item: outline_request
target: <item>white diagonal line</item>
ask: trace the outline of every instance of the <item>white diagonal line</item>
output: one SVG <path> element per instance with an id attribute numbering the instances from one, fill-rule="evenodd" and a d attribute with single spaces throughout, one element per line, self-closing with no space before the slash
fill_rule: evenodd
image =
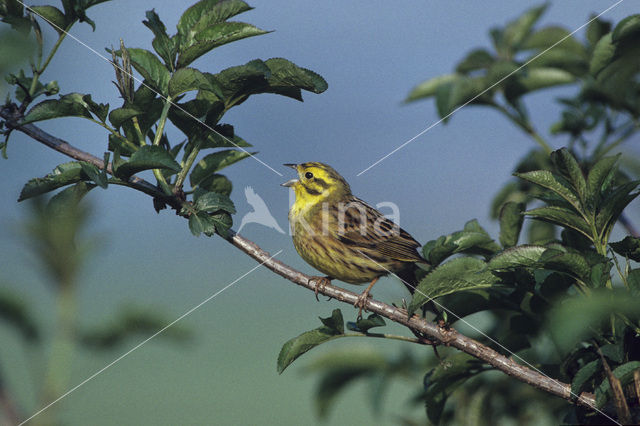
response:
<path id="1" fill-rule="evenodd" d="M 212 127 L 202 121 L 186 110 L 178 104 L 168 100 L 167 97 L 158 92 L 138 78 L 109 59 L 73 35 L 49 20 L 34 10 L 32 9 L 21 0 L 16 0 L 33 14 L 41 18 L 58 30 L 81 45 L 86 48 L 99 57 L 129 76 L 142 85 L 146 87 L 163 99 L 171 104 L 175 108 L 179 110 L 212 132 L 216 134 L 240 150 L 247 154 L 255 160 L 275 173 L 280 176 L 284 176 L 282 174 L 252 154 L 248 151 L 220 133 Z"/>
<path id="2" fill-rule="evenodd" d="M 280 254 L 283 250 L 279 251 L 254 267 L 221 289 L 205 299 L 201 302 L 190 309 L 173 321 L 114 360 L 60 396 L 56 399 L 45 406 L 25 420 L 21 422 L 19 426 L 23 425 L 82 386 L 93 379 L 118 362 L 151 340 L 184 318 L 192 313 L 203 305 L 210 301 L 230 287 L 241 280 L 264 264 Z"/>
<path id="3" fill-rule="evenodd" d="M 415 140 L 451 116 L 455 113 L 475 100 L 529 64 L 570 37 L 583 28 L 624 1 L 625 0 L 618 0 L 618 1 L 588 21 L 546 49 L 527 61 L 522 65 L 499 80 L 455 109 L 414 136 L 357 174 L 359 176 L 366 172 Z"/>
<path id="4" fill-rule="evenodd" d="M 433 298 L 429 297 L 416 287 L 402 279 L 397 275 L 358 249 L 357 251 L 361 254 L 373 262 L 378 266 L 397 278 L 409 287 L 413 288 L 418 293 L 429 299 L 425 303 L 432 302 L 455 317 L 460 321 L 474 330 L 498 346 L 502 349 L 528 366 L 528 367 L 558 384 L 563 384 L 556 379 L 549 376 L 521 357 L 513 352 L 472 324 L 438 302 Z M 621 424 L 596 407 L 590 407 L 609 419 L 619 426 L 623 426 Z M 569 388 L 570 395 L 571 395 L 577 398 L 580 396 L 573 393 Z"/>

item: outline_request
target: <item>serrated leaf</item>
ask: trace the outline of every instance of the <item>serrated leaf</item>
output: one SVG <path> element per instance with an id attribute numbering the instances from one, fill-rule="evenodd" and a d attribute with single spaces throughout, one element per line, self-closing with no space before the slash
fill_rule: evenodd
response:
<path id="1" fill-rule="evenodd" d="M 498 282 L 498 278 L 487 269 L 487 264 L 479 259 L 468 257 L 457 258 L 437 267 L 420 281 L 413 296 L 408 310 L 410 315 L 430 300 L 449 294 L 458 292 L 491 287 Z"/>
<path id="2" fill-rule="evenodd" d="M 131 61 L 133 66 L 154 89 L 163 95 L 167 95 L 168 89 L 168 84 L 171 76 L 169 71 L 164 64 L 160 61 L 156 55 L 146 49 L 136 48 L 127 48 Z"/>
<path id="3" fill-rule="evenodd" d="M 18 201 L 22 201 L 54 190 L 61 187 L 84 180 L 88 180 L 92 179 L 84 172 L 81 162 L 70 162 L 59 165 L 55 168 L 52 173 L 42 178 L 31 179 L 23 188 L 20 194 Z"/>
<path id="4" fill-rule="evenodd" d="M 539 220 L 543 220 L 554 224 L 574 229 L 593 241 L 593 237 L 589 225 L 579 216 L 569 209 L 555 206 L 551 206 L 547 207 L 542 207 L 530 210 L 525 212 L 525 215 L 530 216 Z"/>
<path id="5" fill-rule="evenodd" d="M 601 351 L 604 356 L 617 363 L 623 363 L 625 354 L 623 342 L 619 341 L 618 343 L 614 343 L 605 345 L 600 348 Z"/>
<path id="6" fill-rule="evenodd" d="M 513 247 L 505 250 L 491 259 L 488 263 L 488 269 L 495 271 L 501 271 L 524 267 L 532 267 L 537 265 L 543 253 L 549 249 L 543 246 L 529 245 L 520 245 L 522 246 Z"/>
<path id="7" fill-rule="evenodd" d="M 187 41 L 191 39 L 198 28 L 204 28 L 213 24 L 225 21 L 231 17 L 252 9 L 244 1 L 234 0 L 223 1 L 217 0 L 201 0 L 187 9 L 180 18 L 177 25 L 178 33 L 182 35 Z"/>
<path id="8" fill-rule="evenodd" d="M 585 279 L 591 274 L 591 268 L 584 257 L 576 253 L 570 253 L 548 248 L 542 255 L 539 261 L 541 266 L 547 269 L 568 273 L 581 279 Z"/>
<path id="9" fill-rule="evenodd" d="M 177 172 L 181 169 L 179 164 L 172 158 L 171 154 L 164 149 L 158 146 L 145 145 L 131 155 L 129 160 L 117 166 L 113 173 L 120 179 L 127 180 L 134 174 L 145 170 L 154 169 L 168 169 Z"/>
<path id="10" fill-rule="evenodd" d="M 637 262 L 640 262 L 640 238 L 630 236 L 626 236 L 624 239 L 618 242 L 614 242 L 608 243 L 614 251 L 624 257 L 628 258 Z"/>
<path id="11" fill-rule="evenodd" d="M 424 81 L 413 88 L 405 100 L 406 102 L 410 102 L 429 97 L 434 96 L 440 86 L 449 83 L 458 78 L 458 74 L 449 74 L 443 75 Z"/>
<path id="12" fill-rule="evenodd" d="M 220 22 L 207 27 L 198 32 L 193 35 L 194 42 L 180 51 L 178 55 L 177 66 L 180 68 L 187 66 L 204 54 L 215 48 L 231 42 L 246 38 L 269 33 L 250 24 L 239 22 Z"/>
<path id="13" fill-rule="evenodd" d="M 223 175 L 218 174 L 214 174 L 199 182 L 198 188 L 206 191 L 210 191 L 219 193 L 224 195 L 229 196 L 232 191 L 233 186 L 230 180 Z"/>
<path id="14" fill-rule="evenodd" d="M 499 214 L 500 228 L 500 243 L 506 248 L 514 246 L 517 244 L 524 219 L 524 215 L 522 214 L 525 208 L 525 203 L 506 202 L 502 207 Z"/>
<path id="15" fill-rule="evenodd" d="M 586 198 L 587 191 L 586 186 L 586 181 L 579 164 L 571 153 L 565 148 L 563 148 L 552 152 L 550 157 L 552 162 L 558 171 L 568 179 L 577 195 L 583 203 Z"/>
<path id="16" fill-rule="evenodd" d="M 581 211 L 581 207 L 579 199 L 577 195 L 566 180 L 559 176 L 558 176 L 547 170 L 537 170 L 524 173 L 514 173 L 515 176 L 543 187 L 552 191 L 561 197 L 573 206 L 577 211 Z"/>
<path id="17" fill-rule="evenodd" d="M 610 229 L 615 223 L 622 212 L 630 202 L 634 200 L 640 193 L 640 192 L 631 192 L 640 184 L 640 180 L 628 182 L 617 187 L 602 200 L 600 210 L 596 217 L 596 227 L 601 234 L 602 235 L 607 235 Z"/>
<path id="18" fill-rule="evenodd" d="M 613 156 L 605 157 L 600 160 L 590 168 L 587 178 L 587 194 L 592 203 L 597 202 L 600 198 L 604 184 L 621 155 L 621 154 Z"/>
<path id="19" fill-rule="evenodd" d="M 202 232 L 207 236 L 212 236 L 215 234 L 216 228 L 215 222 L 211 215 L 205 212 L 197 212 L 196 214 L 192 214 L 189 218 L 188 226 L 191 232 L 194 236 L 199 236 Z"/>
<path id="20" fill-rule="evenodd" d="M 143 24 L 149 28 L 153 32 L 154 36 L 152 43 L 152 45 L 157 54 L 161 57 L 167 66 L 173 70 L 173 66 L 177 52 L 177 41 L 169 37 L 166 31 L 166 27 L 154 10 L 152 9 L 145 13 L 147 20 L 143 21 Z"/>
<path id="21" fill-rule="evenodd" d="M 630 361 L 615 368 L 612 372 L 614 377 L 618 379 L 623 388 L 625 386 L 633 381 L 633 377 L 634 371 L 640 369 L 640 361 Z M 595 393 L 596 399 L 596 406 L 599 408 L 603 407 L 608 399 L 611 398 L 612 391 L 608 378 L 605 378 L 602 382 L 596 389 Z"/>
<path id="22" fill-rule="evenodd" d="M 571 391 L 573 395 L 579 395 L 583 390 L 587 382 L 591 380 L 596 373 L 601 370 L 602 367 L 600 359 L 596 359 L 584 365 L 575 375 L 572 380 L 571 385 Z"/>
<path id="23" fill-rule="evenodd" d="M 59 100 L 46 100 L 35 105 L 27 114 L 21 124 L 27 124 L 39 121 L 47 120 L 55 118 L 77 116 L 75 117 L 93 118 L 86 104 L 82 99 L 82 94 L 69 94 L 61 97 Z"/>
<path id="24" fill-rule="evenodd" d="M 249 156 L 254 154 L 245 151 L 231 150 L 222 150 L 206 156 L 197 163 L 190 175 L 190 182 L 192 187 L 198 185 L 203 180 L 216 172 Z"/>
<path id="25" fill-rule="evenodd" d="M 325 342 L 339 337 L 344 336 L 344 327 L 343 318 L 340 310 L 335 308 L 331 317 L 325 318 L 320 318 L 324 325 L 313 330 L 303 333 L 296 337 L 286 342 L 282 347 L 279 354 L 277 362 L 277 371 L 280 374 L 294 361 L 302 355 L 317 346 Z"/>
<path id="26" fill-rule="evenodd" d="M 32 10 L 36 14 L 41 17 L 59 34 L 63 34 L 67 27 L 68 23 L 64 13 L 57 8 L 53 6 L 47 5 L 42 6 L 30 6 L 30 10 Z"/>
<path id="27" fill-rule="evenodd" d="M 298 100 L 303 100 L 299 95 L 291 96 L 291 92 L 283 91 L 283 89 L 293 88 L 300 89 L 319 94 L 325 91 L 328 87 L 326 80 L 316 73 L 308 69 L 300 67 L 290 61 L 283 58 L 272 58 L 265 61 L 265 65 L 269 68 L 270 74 L 267 79 L 271 90 L 276 93 L 294 98 Z"/>
<path id="28" fill-rule="evenodd" d="M 222 95 L 219 87 L 213 84 L 213 79 L 209 78 L 203 73 L 196 69 L 192 68 L 180 68 L 172 75 L 168 85 L 169 95 L 174 98 L 186 92 L 198 90 L 205 90 L 210 91 L 221 97 Z"/>
<path id="29" fill-rule="evenodd" d="M 233 202 L 226 196 L 219 193 L 213 192 L 208 192 L 198 197 L 195 203 L 195 208 L 199 210 L 210 212 L 214 212 L 220 210 L 222 210 L 232 214 L 236 213 L 236 211 Z"/>

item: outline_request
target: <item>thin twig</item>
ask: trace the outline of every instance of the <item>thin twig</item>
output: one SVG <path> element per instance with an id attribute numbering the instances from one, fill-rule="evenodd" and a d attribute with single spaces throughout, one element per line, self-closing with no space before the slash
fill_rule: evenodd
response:
<path id="1" fill-rule="evenodd" d="M 440 326 L 416 315 L 409 318 L 406 311 L 373 299 L 367 299 L 365 309 L 403 325 L 435 342 L 456 348 L 485 362 L 504 373 L 532 386 L 580 405 L 596 409 L 594 394 L 584 392 L 577 396 L 572 394 L 570 385 L 544 375 L 520 364 L 479 342 L 459 333 L 453 328 Z M 317 282 L 307 275 L 273 258 L 253 242 L 230 230 L 226 240 L 234 246 L 275 273 L 296 284 L 329 297 L 351 305 L 358 299 L 358 295 L 350 291 L 328 284 L 317 286 Z M 15 112 L 10 109 L 5 108 L 0 111 L 0 117 L 8 120 L 9 126 L 28 135 L 49 147 L 75 159 L 91 163 L 99 167 L 103 167 L 103 161 L 97 157 L 80 150 L 32 125 L 21 126 Z M 129 182 L 129 186 L 161 200 L 176 210 L 181 208 L 183 201 L 176 197 L 165 195 L 161 189 L 140 178 L 132 177 Z M 111 173 L 111 167 L 107 166 L 107 172 Z"/>

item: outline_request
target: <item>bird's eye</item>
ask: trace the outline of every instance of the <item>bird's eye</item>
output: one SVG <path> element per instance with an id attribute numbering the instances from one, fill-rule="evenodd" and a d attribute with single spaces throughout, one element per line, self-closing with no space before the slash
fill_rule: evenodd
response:
<path id="1" fill-rule="evenodd" d="M 312 179 L 313 177 L 313 173 L 309 172 L 306 172 L 305 174 L 305 178 L 308 179 Z"/>

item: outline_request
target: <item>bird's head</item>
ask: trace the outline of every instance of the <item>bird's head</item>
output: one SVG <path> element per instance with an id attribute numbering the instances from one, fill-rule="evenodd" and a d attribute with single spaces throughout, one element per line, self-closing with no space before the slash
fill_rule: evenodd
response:
<path id="1" fill-rule="evenodd" d="M 348 183 L 331 167 L 325 164 L 317 162 L 309 162 L 300 164 L 284 164 L 298 172 L 298 178 L 290 180 L 281 185 L 293 188 L 296 196 L 296 203 L 311 204 L 324 201 L 328 199 L 339 199 L 352 194 Z"/>

